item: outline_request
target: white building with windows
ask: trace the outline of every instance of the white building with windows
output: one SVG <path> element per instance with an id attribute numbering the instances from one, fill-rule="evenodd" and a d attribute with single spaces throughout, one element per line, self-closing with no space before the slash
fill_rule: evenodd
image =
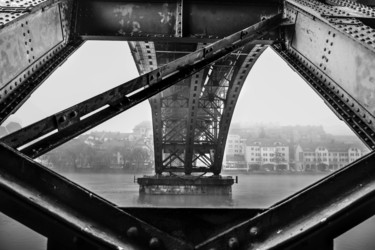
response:
<path id="1" fill-rule="evenodd" d="M 302 171 L 316 171 L 314 170 L 326 171 L 328 170 L 333 171 L 343 167 L 354 161 L 358 159 L 366 153 L 365 147 L 358 145 L 353 145 L 334 142 L 329 143 L 301 143 L 297 145 L 295 153 L 295 161 L 297 170 Z"/>
<path id="2" fill-rule="evenodd" d="M 248 140 L 246 144 L 245 157 L 248 169 L 255 170 L 263 169 L 268 170 L 289 170 L 289 147 L 286 141 L 282 140 L 262 138 L 258 138 L 260 139 Z"/>
<path id="3" fill-rule="evenodd" d="M 241 138 L 239 135 L 229 134 L 227 139 L 226 148 L 226 155 L 244 155 L 245 153 L 245 139 L 241 139 Z"/>

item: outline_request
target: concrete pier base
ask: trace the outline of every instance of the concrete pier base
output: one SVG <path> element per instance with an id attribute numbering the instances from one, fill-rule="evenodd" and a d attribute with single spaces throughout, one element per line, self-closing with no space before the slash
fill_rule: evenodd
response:
<path id="1" fill-rule="evenodd" d="M 142 194 L 159 194 L 163 195 L 167 194 L 176 195 L 231 195 L 232 190 L 232 186 L 234 183 L 234 179 L 230 176 L 208 176 L 210 177 L 202 176 L 190 176 L 186 175 L 180 176 L 168 176 L 157 175 L 153 176 L 146 176 L 136 179 L 140 187 L 139 192 Z"/>

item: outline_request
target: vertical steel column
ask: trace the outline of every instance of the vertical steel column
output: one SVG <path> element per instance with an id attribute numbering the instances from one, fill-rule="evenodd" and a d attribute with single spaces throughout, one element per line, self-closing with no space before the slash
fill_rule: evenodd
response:
<path id="1" fill-rule="evenodd" d="M 198 109 L 199 99 L 202 88 L 203 82 L 206 75 L 205 70 L 202 70 L 191 77 L 189 103 L 189 111 L 187 121 L 186 145 L 185 148 L 185 174 L 191 174 L 194 154 L 195 134 L 196 125 L 196 121 L 198 113 Z"/>
<path id="2" fill-rule="evenodd" d="M 154 155 L 155 163 L 154 161 L 156 174 L 161 174 L 163 171 L 163 146 L 162 142 L 163 126 L 163 122 L 161 118 L 161 93 L 160 93 L 149 99 L 149 101 L 151 106 L 152 112 L 153 135 L 154 145 Z"/>

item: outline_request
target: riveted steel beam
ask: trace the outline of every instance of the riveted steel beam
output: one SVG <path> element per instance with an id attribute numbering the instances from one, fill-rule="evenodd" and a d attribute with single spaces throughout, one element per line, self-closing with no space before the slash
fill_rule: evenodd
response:
<path id="1" fill-rule="evenodd" d="M 375 214 L 374 206 L 375 202 L 375 170 L 373 166 L 375 162 L 375 152 L 370 154 L 328 176 L 304 189 L 272 206 L 263 213 L 242 222 L 228 230 L 226 230 L 196 246 L 195 249 L 232 249 L 234 240 L 237 249 L 315 249 L 307 247 L 303 244 L 309 242 L 314 246 L 318 246 L 328 239 L 333 239 Z M 328 247 L 333 245 L 328 242 L 323 246 Z"/>
<path id="2" fill-rule="evenodd" d="M 372 59 L 375 55 L 375 44 L 373 40 L 374 30 L 362 22 L 364 16 L 368 16 L 367 20 L 372 18 L 373 13 L 365 11 L 359 15 L 357 4 L 336 0 L 331 2 L 338 4 L 338 7 L 314 1 L 307 2 L 290 0 L 286 2 L 285 9 L 286 16 L 295 23 L 295 27 L 286 32 L 286 42 L 284 46 L 284 50 L 281 55 L 286 58 L 295 58 L 286 60 L 295 68 L 298 63 L 297 72 L 303 68 L 300 73 L 308 77 L 313 84 L 312 86 L 322 97 L 339 118 L 346 122 L 350 127 L 369 148 L 375 149 L 375 127 L 374 123 L 375 103 L 371 96 L 375 94 L 375 89 L 372 83 L 375 78 L 374 64 Z M 361 16 L 360 20 L 356 16 Z"/>
<path id="3" fill-rule="evenodd" d="M 336 95 L 340 96 L 341 101 L 348 104 L 351 110 L 355 112 L 362 121 L 374 130 L 375 101 L 371 96 L 375 94 L 375 88 L 373 82 L 375 78 L 374 62 L 375 50 L 374 30 L 365 24 L 352 13 L 341 10 L 337 10 L 335 6 L 331 6 L 330 11 L 321 11 L 327 5 L 313 1 L 308 4 L 304 1 L 297 1 L 291 0 L 286 2 L 286 13 L 295 23 L 295 28 L 287 37 L 286 47 L 290 52 L 298 54 L 305 62 L 313 67 L 317 76 L 322 78 L 331 88 L 335 87 Z M 338 13 L 347 17 L 336 18 Z"/>
<path id="4" fill-rule="evenodd" d="M 71 25 L 74 21 L 72 13 L 74 9 L 74 2 L 69 0 L 53 1 L 44 0 L 38 1 L 30 1 L 22 0 L 20 1 L 0 1 L 0 66 L 1 70 L 0 75 L 0 123 L 4 121 L 8 116 L 24 103 L 34 90 L 62 63 L 82 44 L 82 41 L 75 39 L 70 34 Z"/>
<path id="5" fill-rule="evenodd" d="M 219 174 L 221 170 L 225 147 L 226 142 L 231 120 L 233 115 L 234 109 L 240 94 L 243 85 L 250 71 L 257 60 L 263 52 L 267 47 L 263 45 L 258 45 L 254 46 L 248 46 L 248 49 L 251 49 L 247 55 L 245 59 L 240 61 L 240 65 L 237 66 L 233 72 L 233 76 L 229 84 L 229 90 L 227 91 L 224 108 L 220 122 L 220 126 L 219 133 L 215 150 L 215 156 L 213 170 L 214 174 Z"/>
<path id="6" fill-rule="evenodd" d="M 271 30 L 279 26 L 282 21 L 281 15 L 277 15 L 232 35 L 183 57 L 121 85 L 89 99 L 22 129 L 2 139 L 2 141 L 15 148 L 22 146 L 56 130 L 57 132 L 42 139 L 26 147 L 21 151 L 32 157 L 36 157 L 54 148 L 99 124 L 105 121 L 174 84 L 184 79 L 226 55 L 243 46 L 250 41 L 264 36 Z"/>
<path id="7" fill-rule="evenodd" d="M 162 136 L 163 122 L 161 118 L 161 100 L 160 93 L 149 99 L 151 107 L 152 115 L 153 132 L 154 144 L 154 154 L 155 170 L 156 174 L 161 174 L 163 170 L 163 160 L 162 155 L 163 157 Z"/>
<path id="8" fill-rule="evenodd" d="M 355 134 L 371 149 L 375 149 L 375 135 L 374 128 L 364 121 L 362 117 L 357 114 L 361 111 L 358 109 L 353 110 L 353 100 L 342 100 L 343 89 L 331 81 L 327 81 L 327 78 L 323 77 L 318 69 L 304 58 L 297 54 L 281 48 L 281 45 L 274 45 L 273 47 L 278 54 L 289 64 L 291 68 L 295 70 L 316 92 L 325 102 L 332 111 L 352 129 Z"/>
<path id="9" fill-rule="evenodd" d="M 59 242 L 64 246 L 79 248 L 79 242 L 84 241 L 86 245 L 100 249 L 149 249 L 153 247 L 151 243 L 152 239 L 157 239 L 160 247 L 164 249 L 194 249 L 191 245 L 169 235 L 133 216 L 121 210 L 113 204 L 57 174 L 4 144 L 0 142 L 0 159 L 7 159 L 2 164 L 0 171 L 0 192 L 2 196 L 0 203 L 0 211 L 36 230 L 46 236 Z"/>
<path id="10" fill-rule="evenodd" d="M 189 102 L 189 111 L 187 121 L 186 143 L 185 148 L 185 174 L 190 174 L 192 168 L 194 151 L 195 149 L 194 145 L 195 139 L 196 121 L 198 113 L 199 98 L 204 80 L 206 76 L 205 71 L 200 71 L 191 77 L 190 91 Z"/>
<path id="11" fill-rule="evenodd" d="M 106 40 L 149 41 L 157 41 L 181 43 L 213 42 L 251 25 L 280 12 L 282 8 L 282 1 L 272 0 L 262 0 L 244 1 L 240 0 L 230 1 L 218 1 L 214 3 L 210 1 L 176 0 L 167 0 L 163 1 L 159 0 L 138 1 L 120 0 L 122 1 L 84 0 L 79 2 L 78 9 L 79 14 L 76 31 L 83 39 Z"/>

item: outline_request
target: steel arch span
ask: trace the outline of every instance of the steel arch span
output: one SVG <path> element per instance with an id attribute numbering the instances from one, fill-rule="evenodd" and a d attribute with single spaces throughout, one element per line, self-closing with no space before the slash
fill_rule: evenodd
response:
<path id="1" fill-rule="evenodd" d="M 372 1 L 326 0 L 277 0 L 227 1 L 181 0 L 117 1 L 85 0 L 0 0 L 0 122 L 16 111 L 56 68 L 87 40 L 121 40 L 129 43 L 140 76 L 35 123 L 1 139 L 0 146 L 1 165 L 0 172 L 0 210 L 49 238 L 49 249 L 73 248 L 138 249 L 332 249 L 334 238 L 374 214 L 375 154 L 371 153 L 359 160 L 265 210 L 235 209 L 225 211 L 212 209 L 121 209 L 32 160 L 148 98 L 152 107 L 156 169 L 157 174 L 165 172 L 182 172 L 188 175 L 195 172 L 220 173 L 226 138 L 234 108 L 244 81 L 252 66 L 265 48 L 271 46 L 315 91 L 327 104 L 358 136 L 372 150 L 375 146 L 375 64 L 375 13 Z M 205 219 L 211 215 L 222 214 L 223 224 Z M 169 221 L 168 225 L 157 219 L 161 213 Z M 179 235 L 173 234 L 180 226 L 184 228 Z M 202 223 L 208 226 L 203 229 L 199 228 Z"/>

